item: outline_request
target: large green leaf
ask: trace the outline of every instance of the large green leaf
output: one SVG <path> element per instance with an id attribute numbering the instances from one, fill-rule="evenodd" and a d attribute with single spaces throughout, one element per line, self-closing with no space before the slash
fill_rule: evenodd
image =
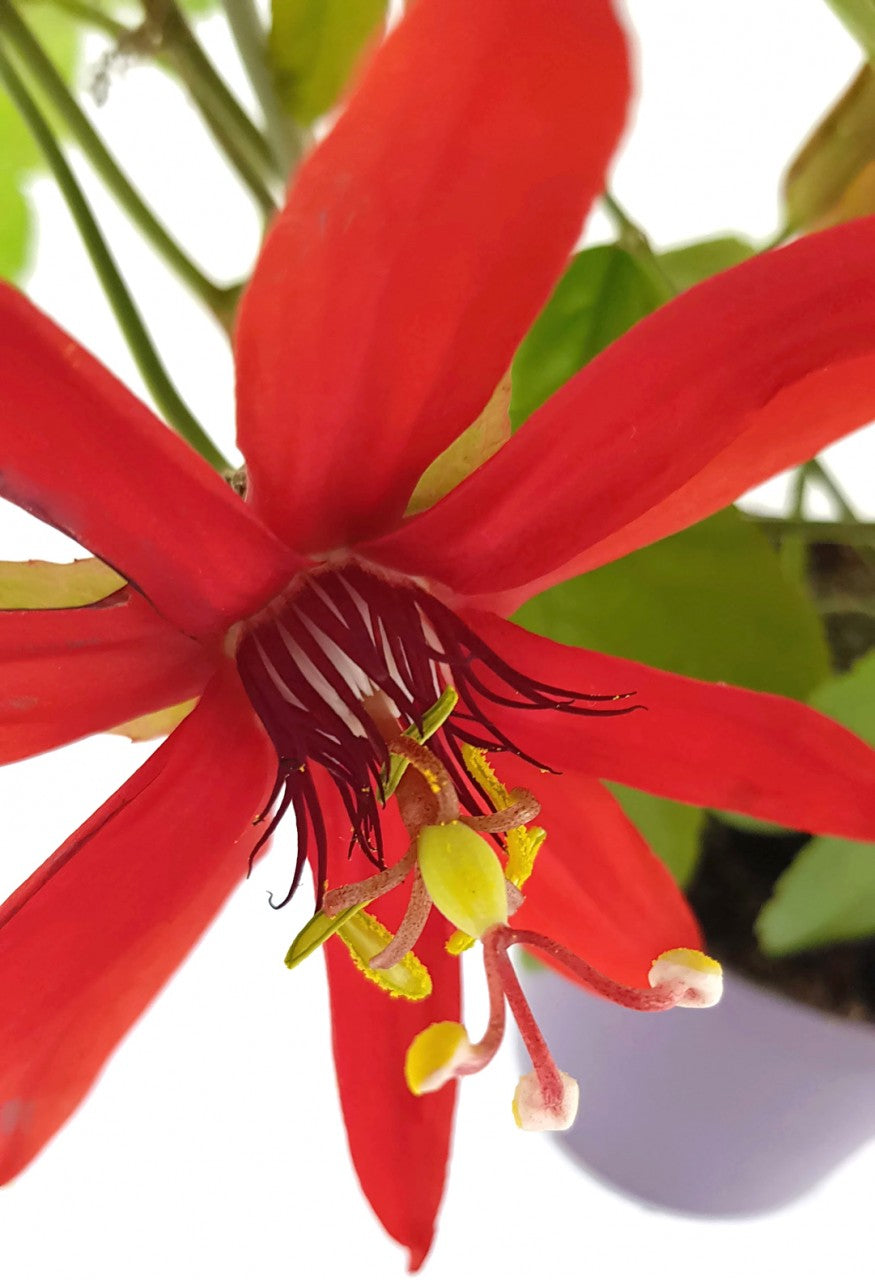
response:
<path id="1" fill-rule="evenodd" d="M 771 955 L 783 955 L 806 949 L 875 935 L 875 844 L 847 841 L 832 837 L 817 837 L 808 843 L 777 882 L 772 898 L 763 906 L 755 926 L 761 948 Z M 834 718 L 875 746 L 875 651 L 859 661 L 848 673 L 830 679 L 818 688 L 810 700 L 812 707 Z"/>
<path id="2" fill-rule="evenodd" d="M 780 956 L 827 945 L 855 940 L 875 935 L 875 845 L 841 840 L 833 837 L 817 837 L 807 844 L 777 882 L 773 895 L 760 912 L 755 927 L 759 945 L 766 954 Z"/>
<path id="3" fill-rule="evenodd" d="M 730 508 L 683 532 L 607 566 L 548 590 L 524 605 L 515 618 L 527 628 L 560 641 L 628 657 L 692 677 L 731 683 L 802 698 L 828 673 L 828 652 L 817 613 L 798 587 L 784 576 L 776 555 L 761 533 Z M 629 817 L 638 825 L 682 884 L 694 870 L 699 827 L 686 807 L 659 800 L 651 810 L 637 808 L 623 792 L 618 797 Z"/>
<path id="4" fill-rule="evenodd" d="M 688 884 L 697 865 L 705 816 L 702 809 L 654 796 L 620 784 L 608 783 L 609 788 L 621 805 L 628 818 L 632 821 L 681 886 Z"/>
<path id="5" fill-rule="evenodd" d="M 845 674 L 831 678 L 818 687 L 809 700 L 814 708 L 836 720 L 865 740 L 875 744 L 875 651 L 864 656 Z"/>
<path id="6" fill-rule="evenodd" d="M 272 24 L 269 42 L 269 55 L 279 96 L 289 114 L 301 124 L 309 124 L 334 106 L 360 54 L 369 40 L 377 35 L 386 14 L 386 0 L 272 0 Z"/>
<path id="7" fill-rule="evenodd" d="M 17 280 L 26 265 L 33 230 L 30 206 L 25 193 L 26 184 L 30 176 L 42 167 L 42 157 L 4 88 L 0 84 L 0 278 Z M 75 66 L 79 41 L 75 28 L 62 14 L 41 8 L 28 8 L 27 20 L 58 68 L 70 74 Z"/>
<path id="8" fill-rule="evenodd" d="M 697 678 L 726 682 L 803 698 L 828 674 L 828 652 L 817 613 L 798 587 L 784 577 L 778 558 L 763 535 L 731 507 L 699 524 L 615 562 L 546 591 L 525 604 L 516 616 L 527 628 L 563 642 L 597 649 Z"/>
<path id="9" fill-rule="evenodd" d="M 660 253 L 660 261 L 669 279 L 678 291 L 683 291 L 714 275 L 737 265 L 754 255 L 755 249 L 751 242 L 736 236 L 721 236 L 683 245 Z"/>
<path id="10" fill-rule="evenodd" d="M 577 253 L 516 353 L 512 368 L 511 422 L 515 429 L 577 371 L 645 315 L 656 308 L 665 296 L 658 282 L 636 259 L 616 245 L 603 245 Z"/>

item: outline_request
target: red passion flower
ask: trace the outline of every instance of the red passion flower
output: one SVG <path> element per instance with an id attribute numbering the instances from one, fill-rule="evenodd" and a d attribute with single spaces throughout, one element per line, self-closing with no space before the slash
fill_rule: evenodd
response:
<path id="1" fill-rule="evenodd" d="M 0 612 L 2 760 L 13 761 L 195 697 L 198 704 L 136 774 L 0 908 L 0 1176 L 15 1176 L 71 1114 L 119 1040 L 195 944 L 288 807 L 298 820 L 296 883 L 310 860 L 320 909 L 292 959 L 326 937 L 338 1081 L 354 1164 L 377 1215 L 418 1266 L 428 1249 L 444 1182 L 456 1077 L 484 1065 L 501 1035 L 506 1003 L 519 1020 L 536 1068 L 518 1088 L 514 1111 L 524 1128 L 567 1123 L 575 1092 L 540 1043 L 506 957 L 512 943 L 532 945 L 600 993 L 644 1009 L 708 1001 L 714 976 L 682 896 L 598 779 L 848 838 L 875 839 L 875 754 L 848 732 L 795 702 L 686 678 L 540 639 L 505 619 L 531 593 L 686 527 L 875 414 L 875 224 L 863 220 L 761 256 L 686 293 L 638 325 L 563 387 L 515 434 L 451 488 L 452 453 L 431 474 L 445 480 L 424 497 L 419 478 L 483 412 L 572 251 L 623 126 L 629 90 L 626 43 L 605 0 L 419 0 L 371 62 L 334 129 L 303 165 L 267 238 L 240 309 L 236 334 L 239 440 L 248 467 L 245 499 L 69 338 L 11 288 L 1 290 L 0 494 L 87 546 L 100 589 L 87 605 Z M 459 1022 L 458 950 L 480 936 L 493 1011 L 485 1038 L 472 1046 Z"/>

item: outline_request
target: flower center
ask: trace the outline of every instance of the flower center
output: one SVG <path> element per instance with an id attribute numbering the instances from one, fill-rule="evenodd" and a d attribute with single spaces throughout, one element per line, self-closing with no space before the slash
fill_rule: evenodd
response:
<path id="1" fill-rule="evenodd" d="M 543 769 L 550 765 L 534 759 L 497 727 L 490 708 L 499 705 L 583 715 L 620 714 L 633 709 L 627 695 L 588 695 L 543 684 L 510 667 L 437 597 L 411 579 L 390 578 L 351 561 L 341 568 L 325 567 L 302 576 L 260 615 L 245 625 L 235 654 L 240 676 L 255 710 L 275 746 L 278 761 L 276 783 L 261 820 L 266 826 L 252 859 L 291 806 L 298 825 L 298 855 L 290 889 L 278 906 L 286 904 L 298 886 L 308 857 L 314 857 L 320 906 L 327 865 L 327 831 L 311 769 L 319 765 L 333 780 L 351 823 L 352 840 L 379 869 L 385 866 L 380 819 L 390 760 L 387 744 L 410 726 L 423 733 L 423 718 L 449 686 L 459 691 L 460 713 L 447 720 L 431 745 L 469 814 L 481 812 L 485 791 L 465 768 L 464 748 L 512 752 Z M 619 698 L 627 700 L 621 708 L 602 706 Z"/>

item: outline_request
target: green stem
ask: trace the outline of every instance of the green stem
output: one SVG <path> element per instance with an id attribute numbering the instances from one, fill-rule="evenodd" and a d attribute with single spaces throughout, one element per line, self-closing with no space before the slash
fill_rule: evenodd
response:
<path id="1" fill-rule="evenodd" d="M 762 515 L 742 512 L 746 519 L 772 535 L 799 537 L 809 542 L 831 543 L 857 547 L 875 546 L 875 522 L 865 522 L 857 520 L 823 521 Z"/>
<path id="2" fill-rule="evenodd" d="M 246 127 L 255 133 L 265 158 L 251 164 L 246 147 L 237 140 L 232 126 L 227 125 L 221 112 L 215 113 L 209 93 L 205 92 L 200 77 L 190 69 L 184 57 L 174 56 L 176 51 L 162 42 L 160 32 L 148 37 L 148 49 L 144 50 L 144 32 L 129 27 L 81 0 L 41 0 L 78 21 L 104 33 L 114 42 L 121 54 L 131 50 L 141 56 L 147 50 L 170 73 L 176 75 L 186 86 L 207 128 L 245 184 L 266 218 L 276 212 L 276 203 L 262 174 L 263 167 L 272 165 L 271 154 L 263 138 L 227 90 L 211 64 L 207 62 L 206 79 L 216 79 L 246 123 Z M 276 174 L 270 168 L 268 178 L 276 178 Z M 197 46 L 205 62 L 206 57 L 201 48 Z"/>
<path id="3" fill-rule="evenodd" d="M 63 154 L 36 103 L 0 47 L 0 78 L 42 152 L 71 212 L 89 255 L 142 376 L 154 400 L 170 424 L 217 470 L 225 470 L 230 466 L 184 403 L 167 375 L 86 200 Z"/>
<path id="4" fill-rule="evenodd" d="M 283 109 L 276 92 L 268 63 L 266 37 L 257 12 L 250 0 L 222 0 L 226 17 L 244 66 L 262 111 L 268 136 L 278 163 L 284 174 L 289 175 L 299 162 L 304 151 L 305 133 L 293 124 Z"/>
<path id="5" fill-rule="evenodd" d="M 121 170 L 36 39 L 8 0 L 0 0 L 0 33 L 14 50 L 35 82 L 64 120 L 72 135 L 96 171 L 131 219 L 178 276 L 196 293 L 224 327 L 229 330 L 232 322 L 231 306 L 227 293 L 206 276 L 171 237 Z"/>
<path id="6" fill-rule="evenodd" d="M 663 290 L 666 300 L 676 296 L 679 290 L 666 271 L 658 255 L 654 250 L 646 234 L 617 201 L 610 192 L 605 191 L 602 199 L 619 232 L 619 245 L 635 258 L 650 269 L 651 273 Z"/>
<path id="7" fill-rule="evenodd" d="M 857 521 L 856 513 L 829 471 L 816 457 L 806 464 L 810 475 L 832 499 L 842 520 L 853 523 Z"/>
<path id="8" fill-rule="evenodd" d="M 234 140 L 235 147 L 245 158 L 250 168 L 259 174 L 263 182 L 271 182 L 279 178 L 271 148 L 214 68 L 174 0 L 142 0 L 148 23 L 158 47 L 165 51 L 181 78 L 213 121 Z"/>

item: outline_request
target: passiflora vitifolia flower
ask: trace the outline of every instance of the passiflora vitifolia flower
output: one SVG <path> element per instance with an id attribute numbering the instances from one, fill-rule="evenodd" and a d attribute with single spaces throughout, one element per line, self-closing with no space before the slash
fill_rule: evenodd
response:
<path id="1" fill-rule="evenodd" d="M 101 561 L 55 571 L 79 607 L 0 612 L 2 758 L 9 762 L 195 697 L 198 704 L 140 770 L 0 908 L 0 1175 L 15 1176 L 73 1111 L 116 1043 L 183 959 L 289 807 L 297 818 L 300 852 L 293 883 L 311 861 L 319 913 L 292 947 L 291 963 L 326 940 L 338 1078 L 353 1160 L 376 1213 L 418 1266 L 428 1249 L 443 1187 L 456 1079 L 489 1061 L 511 1007 L 532 1052 L 534 1071 L 519 1083 L 513 1111 L 523 1128 L 561 1127 L 576 1109 L 576 1086 L 554 1066 L 525 1005 L 506 952 L 524 943 L 604 996 L 645 1009 L 711 1002 L 719 982 L 682 895 L 598 780 L 604 778 L 810 830 L 875 839 L 875 754 L 841 727 L 788 700 L 700 682 L 534 637 L 504 619 L 530 593 L 680 529 L 873 416 L 875 401 L 875 223 L 848 224 L 747 263 L 665 305 L 572 379 L 510 439 L 491 439 L 482 466 L 462 468 L 451 446 L 482 413 L 571 251 L 621 130 L 629 91 L 625 42 L 606 0 L 420 0 L 373 59 L 333 131 L 304 164 L 268 236 L 241 306 L 236 337 L 239 437 L 249 476 L 245 501 L 78 346 L 11 288 L 0 292 L 1 494 L 76 538 Z M 473 1044 L 460 1020 L 457 952 L 480 937 L 492 1007 L 486 1036 Z M 90 604 L 73 592 L 87 576 Z M 394 1141 L 381 1141 L 390 1112 Z"/>

